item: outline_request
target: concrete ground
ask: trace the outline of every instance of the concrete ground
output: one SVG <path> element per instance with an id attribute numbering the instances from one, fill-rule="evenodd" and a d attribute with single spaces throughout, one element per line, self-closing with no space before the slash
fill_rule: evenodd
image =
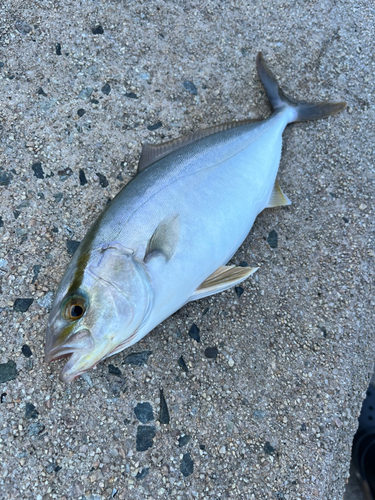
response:
<path id="1" fill-rule="evenodd" d="M 198 499 L 341 499 L 349 472 L 351 442 L 375 357 L 373 316 L 374 304 L 374 70 L 375 9 L 371 0 L 357 2 L 209 1 L 188 2 L 71 0 L 57 1 L 3 0 L 0 9 L 0 232 L 1 316 L 0 499 Z M 255 56 L 260 49 L 288 94 L 307 100 L 348 101 L 348 110 L 326 120 L 290 125 L 285 132 L 279 182 L 293 204 L 289 207 L 263 211 L 232 262 L 259 266 L 259 270 L 242 287 L 185 306 L 132 348 L 100 363 L 96 369 L 65 387 L 57 378 L 64 361 L 46 366 L 43 361 L 45 327 L 52 297 L 76 244 L 106 204 L 134 175 L 143 142 L 159 142 L 221 122 L 267 116 L 271 109 L 255 71 Z M 199 329 L 200 343 L 189 335 L 193 323 Z M 159 396 L 162 388 L 169 418 Z M 143 357 L 128 354 L 144 352 Z"/>

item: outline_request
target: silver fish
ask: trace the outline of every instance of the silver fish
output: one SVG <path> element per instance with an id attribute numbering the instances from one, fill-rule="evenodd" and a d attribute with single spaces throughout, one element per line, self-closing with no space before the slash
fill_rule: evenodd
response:
<path id="1" fill-rule="evenodd" d="M 272 116 L 264 120 L 249 120 L 216 126 L 158 146 L 146 144 L 143 149 L 137 174 L 110 203 L 90 228 L 68 266 L 54 299 L 47 326 L 45 356 L 47 362 L 66 356 L 70 357 L 59 375 L 62 382 L 69 382 L 104 359 L 136 343 L 160 323 L 188 302 L 220 292 L 238 284 L 252 274 L 256 269 L 225 265 L 235 253 L 248 234 L 256 217 L 264 208 L 287 205 L 291 203 L 282 192 L 276 179 L 281 153 L 283 131 L 288 123 L 327 117 L 344 109 L 346 103 L 310 103 L 294 100 L 284 94 L 261 56 L 257 55 L 257 70 L 273 108 Z"/>

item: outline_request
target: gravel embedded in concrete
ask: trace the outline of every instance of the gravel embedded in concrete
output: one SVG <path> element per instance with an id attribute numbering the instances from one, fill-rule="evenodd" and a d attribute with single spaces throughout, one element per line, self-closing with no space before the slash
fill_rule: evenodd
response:
<path id="1" fill-rule="evenodd" d="M 103 499 L 206 499 L 341 499 L 349 469 L 350 448 L 374 358 L 374 157 L 375 131 L 373 74 L 375 26 L 373 2 L 252 2 L 161 2 L 157 0 L 130 2 L 54 2 L 3 0 L 1 7 L 0 67 L 0 348 L 0 367 L 11 368 L 12 379 L 3 376 L 0 389 L 1 498 L 38 500 Z M 260 268 L 240 288 L 188 304 L 134 346 L 104 362 L 66 387 L 57 379 L 64 360 L 43 364 L 44 333 L 50 304 L 74 248 L 106 204 L 134 176 L 143 142 L 159 143 L 221 122 L 269 116 L 270 106 L 255 71 L 255 55 L 260 49 L 287 93 L 311 101 L 347 100 L 348 110 L 329 119 L 290 125 L 285 131 L 279 183 L 293 205 L 263 211 L 231 263 Z M 142 426 L 140 445 L 152 444 L 145 451 L 137 451 L 137 420 L 133 411 L 139 401 L 149 401 L 157 419 L 162 386 L 171 420 L 167 426 L 157 421 Z M 217 346 L 219 356 L 212 362 L 203 355 L 206 346 Z M 191 324 L 199 325 L 201 345 L 188 336 Z M 27 402 L 38 410 L 37 419 L 24 419 Z M 277 249 L 266 241 L 273 229 L 277 234 Z M 17 299 L 33 299 L 27 307 L 14 308 Z M 192 436 L 183 449 L 178 446 L 180 436 Z M 109 364 L 119 368 L 121 376 L 109 373 Z M 26 344 L 33 354 L 28 359 L 21 351 Z"/>

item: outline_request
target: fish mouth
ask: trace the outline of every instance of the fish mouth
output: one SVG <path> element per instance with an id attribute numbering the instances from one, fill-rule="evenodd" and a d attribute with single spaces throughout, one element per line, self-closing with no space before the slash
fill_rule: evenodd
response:
<path id="1" fill-rule="evenodd" d="M 71 336 L 67 341 L 62 344 L 56 345 L 46 345 L 45 354 L 45 362 L 48 363 L 63 358 L 68 357 L 67 363 L 64 366 L 60 373 L 59 379 L 63 382 L 68 383 L 85 371 L 91 368 L 94 363 L 87 366 L 87 360 L 84 367 L 80 361 L 84 357 L 91 353 L 94 347 L 94 342 L 89 330 L 83 328 Z"/>

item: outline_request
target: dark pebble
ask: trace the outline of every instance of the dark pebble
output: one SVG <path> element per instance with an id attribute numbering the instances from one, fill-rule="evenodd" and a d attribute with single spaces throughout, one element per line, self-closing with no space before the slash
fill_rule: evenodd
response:
<path id="1" fill-rule="evenodd" d="M 77 114 L 80 118 L 81 117 L 87 112 L 82 108 L 81 108 L 77 110 Z"/>
<path id="2" fill-rule="evenodd" d="M 185 436 L 181 436 L 178 440 L 179 444 L 179 447 L 183 447 L 184 446 L 190 441 L 191 437 L 190 435 L 183 435 Z"/>
<path id="3" fill-rule="evenodd" d="M 189 331 L 189 336 L 198 342 L 200 342 L 200 331 L 196 324 L 193 323 Z"/>
<path id="4" fill-rule="evenodd" d="M 91 103 L 96 105 L 100 103 L 99 102 L 97 99 L 91 99 L 90 102 Z"/>
<path id="5" fill-rule="evenodd" d="M 0 186 L 5 186 L 9 185 L 13 177 L 10 173 L 4 172 L 0 174 Z"/>
<path id="6" fill-rule="evenodd" d="M 22 346 L 21 351 L 22 349 L 22 354 L 26 357 L 28 358 L 32 356 L 32 352 L 30 348 L 27 344 L 26 344 Z"/>
<path id="7" fill-rule="evenodd" d="M 153 444 L 153 439 L 156 434 L 156 428 L 153 426 L 147 426 L 141 425 L 137 427 L 136 442 L 136 451 L 145 451 L 150 448 Z"/>
<path id="8" fill-rule="evenodd" d="M 156 130 L 162 127 L 163 125 L 161 121 L 158 122 L 152 125 L 147 126 L 147 129 L 151 131 L 152 131 Z"/>
<path id="9" fill-rule="evenodd" d="M 180 468 L 181 473 L 186 477 L 192 474 L 194 470 L 194 463 L 189 453 L 185 453 L 181 461 Z"/>
<path id="10" fill-rule="evenodd" d="M 109 95 L 111 91 L 111 88 L 109 84 L 107 82 L 101 89 L 102 93 L 106 95 Z"/>
<path id="11" fill-rule="evenodd" d="M 327 336 L 327 331 L 325 327 L 320 327 L 320 329 L 322 332 L 324 338 L 328 337 Z"/>
<path id="12" fill-rule="evenodd" d="M 4 225 L 4 223 L 1 216 L 0 217 L 0 227 L 3 227 Z"/>
<path id="13" fill-rule="evenodd" d="M 56 45 L 56 55 L 60 56 L 61 54 L 61 45 L 62 44 L 58 43 Z"/>
<path id="14" fill-rule="evenodd" d="M 33 171 L 35 176 L 40 179 L 44 179 L 44 174 L 41 163 L 34 163 L 32 166 Z"/>
<path id="15" fill-rule="evenodd" d="M 80 185 L 82 186 L 86 184 L 88 183 L 86 182 L 88 182 L 84 172 L 84 170 L 80 169 L 79 172 L 79 177 Z"/>
<path id="16" fill-rule="evenodd" d="M 141 366 L 146 363 L 147 363 L 148 359 L 148 358 L 152 353 L 152 351 L 141 351 L 143 352 L 133 353 L 128 355 L 125 359 L 125 363 L 129 364 L 130 365 Z"/>
<path id="17" fill-rule="evenodd" d="M 74 254 L 78 247 L 80 243 L 79 241 L 71 240 L 67 240 L 67 250 L 68 254 L 72 256 Z"/>
<path id="18" fill-rule="evenodd" d="M 126 93 L 125 96 L 126 97 L 134 99 L 138 99 L 138 96 L 133 92 L 128 92 L 130 93 Z"/>
<path id="19" fill-rule="evenodd" d="M 59 232 L 59 229 L 57 227 L 53 227 L 52 232 L 57 233 Z"/>
<path id="20" fill-rule="evenodd" d="M 18 374 L 15 361 L 10 360 L 6 363 L 0 363 L 0 383 L 3 383 L 12 380 L 16 378 Z"/>
<path id="21" fill-rule="evenodd" d="M 147 476 L 149 472 L 149 468 L 144 468 L 139 472 L 137 473 L 135 477 L 137 481 L 139 481 L 143 479 Z"/>
<path id="22" fill-rule="evenodd" d="M 278 236 L 276 231 L 275 230 L 271 230 L 267 238 L 267 241 L 271 248 L 277 248 L 278 246 Z"/>
<path id="23" fill-rule="evenodd" d="M 180 366 L 185 373 L 188 373 L 188 368 L 183 358 L 183 356 L 181 356 L 178 361 L 179 366 Z"/>
<path id="24" fill-rule="evenodd" d="M 98 176 L 99 180 L 99 184 L 104 188 L 108 186 L 109 184 L 107 178 L 102 174 L 97 172 L 96 175 Z"/>
<path id="25" fill-rule="evenodd" d="M 35 283 L 36 279 L 37 280 L 40 270 L 42 266 L 40 265 L 34 265 L 33 267 L 33 271 L 34 275 L 31 283 Z"/>
<path id="26" fill-rule="evenodd" d="M 15 219 L 17 219 L 21 213 L 19 210 L 14 210 L 13 213 Z"/>
<path id="27" fill-rule="evenodd" d="M 266 442 L 263 449 L 264 449 L 264 452 L 269 455 L 273 454 L 275 452 L 275 448 L 268 442 Z"/>
<path id="28" fill-rule="evenodd" d="M 161 389 L 160 392 L 160 413 L 159 422 L 162 424 L 168 424 L 170 423 L 170 419 L 169 412 L 165 398 L 163 393 L 163 389 Z"/>
<path id="29" fill-rule="evenodd" d="M 349 219 L 348 218 L 344 216 L 343 219 L 345 223 L 349 223 Z"/>
<path id="30" fill-rule="evenodd" d="M 197 88 L 193 83 L 189 81 L 184 81 L 183 84 L 184 88 L 192 94 L 195 95 L 197 95 Z"/>
<path id="31" fill-rule="evenodd" d="M 245 261 L 241 261 L 239 265 L 241 267 L 249 267 L 249 264 Z"/>
<path id="32" fill-rule="evenodd" d="M 36 436 L 40 434 L 44 431 L 45 427 L 44 425 L 38 422 L 34 422 L 36 423 L 33 423 L 28 426 L 27 433 L 31 436 Z"/>
<path id="33" fill-rule="evenodd" d="M 62 467 L 58 466 L 56 463 L 52 463 L 47 466 L 46 467 L 46 471 L 47 473 L 52 474 L 54 472 L 58 473 L 57 472 L 62 469 L 60 468 Z"/>
<path id="34" fill-rule="evenodd" d="M 47 95 L 44 91 L 42 87 L 39 87 L 38 91 L 37 92 L 38 95 L 43 95 L 41 96 L 47 97 Z"/>
<path id="35" fill-rule="evenodd" d="M 125 418 L 123 422 L 125 426 L 126 425 L 129 425 L 131 421 L 130 419 Z"/>
<path id="36" fill-rule="evenodd" d="M 4 403 L 6 401 L 7 393 L 3 392 L 5 393 L 1 393 L 0 399 L 0 403 Z"/>
<path id="37" fill-rule="evenodd" d="M 98 25 L 93 28 L 92 29 L 92 33 L 95 35 L 99 34 L 103 34 L 104 33 L 104 29 L 103 28 L 101 25 Z"/>
<path id="38" fill-rule="evenodd" d="M 44 194 L 42 192 L 38 192 L 40 193 L 37 193 L 37 195 L 39 198 L 44 200 L 45 198 Z"/>
<path id="39" fill-rule="evenodd" d="M 244 289 L 242 287 L 238 286 L 236 288 L 235 286 L 235 291 L 238 297 L 240 298 L 244 291 Z"/>
<path id="40" fill-rule="evenodd" d="M 59 192 L 53 195 L 54 199 L 55 197 L 55 202 L 58 203 L 62 200 L 63 196 L 63 193 L 61 192 Z"/>
<path id="41" fill-rule="evenodd" d="M 58 175 L 61 177 L 67 177 L 72 175 L 73 173 L 72 169 L 69 167 L 64 168 L 66 169 L 60 170 L 58 171 Z"/>
<path id="42" fill-rule="evenodd" d="M 35 407 L 32 403 L 26 403 L 25 412 L 25 417 L 27 420 L 30 419 L 35 419 L 38 417 L 39 413 Z"/>
<path id="43" fill-rule="evenodd" d="M 0 62 L 0 68 L 4 67 L 4 63 L 2 62 Z"/>
<path id="44" fill-rule="evenodd" d="M 202 451 L 204 451 L 206 447 L 206 445 L 202 444 L 200 444 L 199 447 Z"/>
<path id="45" fill-rule="evenodd" d="M 142 423 L 146 423 L 151 421 L 154 420 L 153 410 L 151 404 L 147 402 L 143 403 L 138 403 L 136 407 L 134 408 L 134 412 L 138 420 Z"/>
<path id="46" fill-rule="evenodd" d="M 212 359 L 216 359 L 218 354 L 218 350 L 217 347 L 207 347 L 204 353 L 206 358 Z"/>
<path id="47" fill-rule="evenodd" d="M 108 373 L 113 375 L 120 376 L 122 375 L 122 373 L 120 369 L 112 364 L 109 364 L 108 367 Z"/>
<path id="48" fill-rule="evenodd" d="M 307 427 L 305 423 L 302 423 L 301 427 L 301 431 L 304 432 L 307 430 Z"/>
<path id="49" fill-rule="evenodd" d="M 15 299 L 14 305 L 13 307 L 15 311 L 20 312 L 26 312 L 32 303 L 33 303 L 34 299 L 30 298 L 30 299 L 25 298 Z"/>

